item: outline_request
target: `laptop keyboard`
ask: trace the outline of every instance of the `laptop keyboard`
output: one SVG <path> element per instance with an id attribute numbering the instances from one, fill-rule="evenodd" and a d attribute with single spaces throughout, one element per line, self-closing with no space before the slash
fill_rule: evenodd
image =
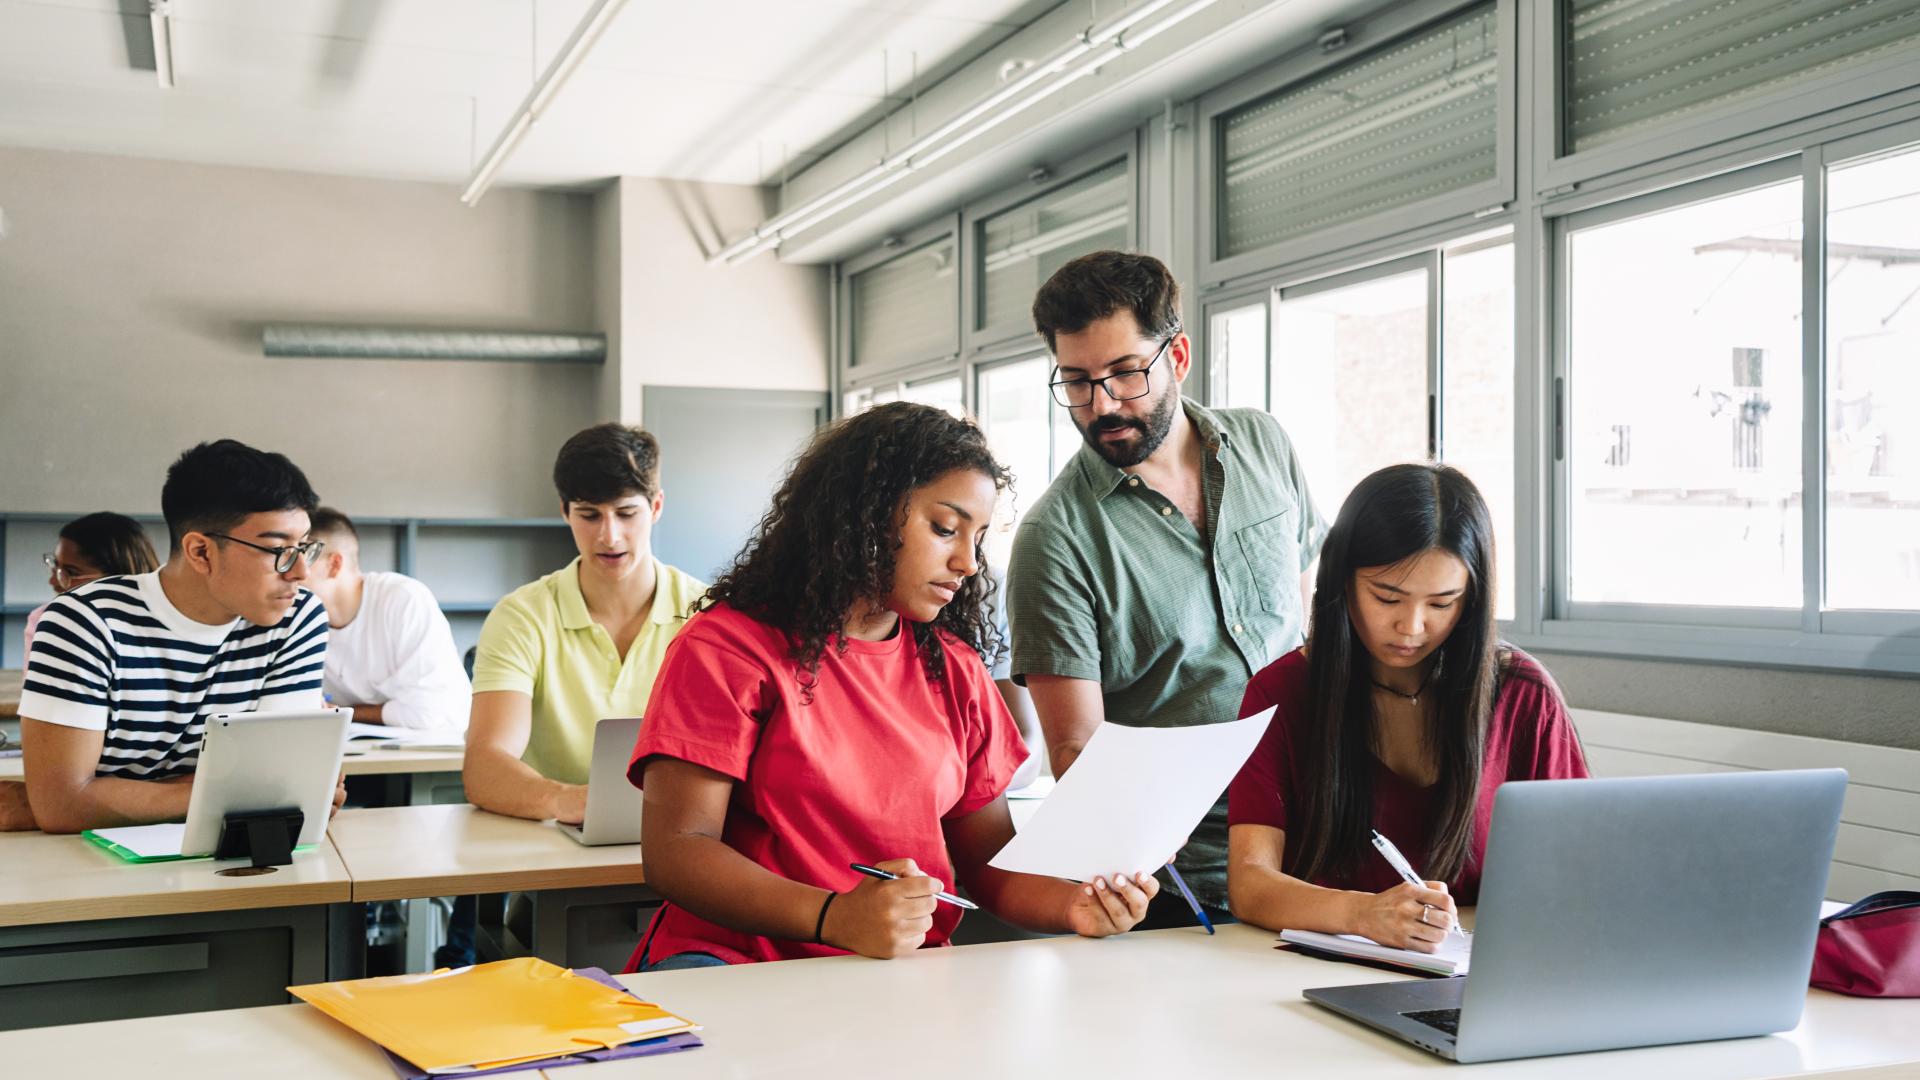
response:
<path id="1" fill-rule="evenodd" d="M 1401 1015 L 1457 1037 L 1460 1011 L 1458 1008 L 1440 1009 L 1404 1012 Z"/>

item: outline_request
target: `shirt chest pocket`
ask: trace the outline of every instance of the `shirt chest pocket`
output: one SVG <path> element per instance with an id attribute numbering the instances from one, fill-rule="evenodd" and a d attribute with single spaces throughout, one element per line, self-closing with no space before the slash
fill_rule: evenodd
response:
<path id="1" fill-rule="evenodd" d="M 1293 613 L 1299 604 L 1298 582 L 1301 571 L 1295 524 L 1296 508 L 1289 507 L 1270 517 L 1239 530 L 1234 535 L 1238 555 L 1227 560 L 1227 568 L 1240 570 L 1233 583 L 1236 594 L 1256 600 L 1265 612 L 1284 615 Z"/>

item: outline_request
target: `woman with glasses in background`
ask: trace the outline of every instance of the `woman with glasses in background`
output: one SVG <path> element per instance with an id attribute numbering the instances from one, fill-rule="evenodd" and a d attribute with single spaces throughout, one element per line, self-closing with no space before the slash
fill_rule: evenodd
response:
<path id="1" fill-rule="evenodd" d="M 42 557 L 49 570 L 48 584 L 58 596 L 105 577 L 152 572 L 159 568 L 157 555 L 142 526 L 132 518 L 114 512 L 97 512 L 70 521 L 60 529 L 54 551 Z M 30 650 L 34 630 L 50 601 L 27 615 L 22 657 Z"/>

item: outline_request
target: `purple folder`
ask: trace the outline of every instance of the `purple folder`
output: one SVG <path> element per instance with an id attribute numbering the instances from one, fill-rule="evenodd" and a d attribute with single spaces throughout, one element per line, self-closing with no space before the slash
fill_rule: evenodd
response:
<path id="1" fill-rule="evenodd" d="M 492 1076 L 530 1070 L 548 1069 L 570 1065 L 658 1055 L 696 1048 L 703 1045 L 702 1040 L 693 1033 L 681 1033 L 653 1039 L 644 1040 L 609 1048 L 588 1050 L 496 1068 L 457 1074 L 460 1078 Z M 401 1080 L 424 1080 L 432 1075 L 382 1047 L 382 1052 Z M 627 993 L 631 993 L 604 970 L 594 967 L 572 969 L 575 974 Z"/>

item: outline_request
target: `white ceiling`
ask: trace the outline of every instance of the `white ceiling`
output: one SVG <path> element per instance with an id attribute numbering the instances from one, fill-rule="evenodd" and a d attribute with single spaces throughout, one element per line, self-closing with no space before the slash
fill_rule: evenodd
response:
<path id="1" fill-rule="evenodd" d="M 0 144 L 384 177 L 462 182 L 591 3 L 587 0 L 172 0 L 175 89 L 160 90 L 153 72 L 145 0 L 0 0 Z M 778 182 L 784 160 L 796 172 L 892 107 L 905 108 L 914 53 L 924 87 L 1054 6 L 1057 0 L 630 0 L 500 177 L 505 184 L 576 185 L 620 175 L 747 183 Z M 883 63 L 890 71 L 891 96 L 883 96 Z"/>

